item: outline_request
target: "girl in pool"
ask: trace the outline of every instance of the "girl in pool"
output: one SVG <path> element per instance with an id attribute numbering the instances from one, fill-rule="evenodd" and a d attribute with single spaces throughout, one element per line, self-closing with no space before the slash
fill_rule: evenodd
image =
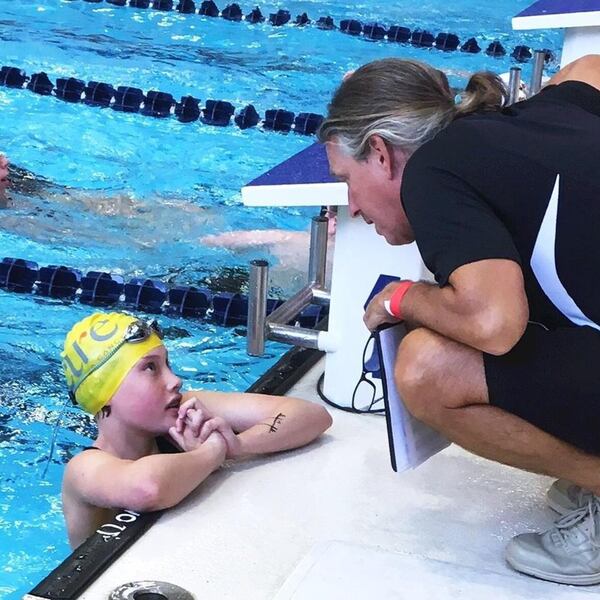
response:
<path id="1" fill-rule="evenodd" d="M 84 410 L 94 415 L 98 428 L 98 435 L 93 445 L 70 460 L 65 471 L 62 490 L 63 510 L 71 546 L 77 547 L 121 507 L 144 513 L 175 506 L 228 459 L 236 459 L 295 448 L 313 441 L 331 425 L 331 417 L 323 407 L 301 399 L 256 394 L 207 392 L 198 390 L 181 392 L 182 381 L 171 369 L 160 330 L 155 323 L 150 324 L 123 313 L 96 313 L 76 323 L 67 336 L 61 357 L 71 399 Z"/>

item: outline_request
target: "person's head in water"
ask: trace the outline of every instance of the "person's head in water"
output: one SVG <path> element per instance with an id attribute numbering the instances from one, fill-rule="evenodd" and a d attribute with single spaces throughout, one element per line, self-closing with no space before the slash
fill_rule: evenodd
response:
<path id="1" fill-rule="evenodd" d="M 99 422 L 109 416 L 125 425 L 145 433 L 155 435 L 163 434 L 174 424 L 181 397 L 180 393 L 181 381 L 171 370 L 160 330 L 155 323 L 148 323 L 123 313 L 94 313 L 75 324 L 67 335 L 61 357 L 71 399 L 87 412 L 95 416 Z"/>
<path id="2" fill-rule="evenodd" d="M 353 216 L 361 216 L 392 244 L 404 244 L 414 240 L 400 200 L 400 191 L 403 169 L 412 153 L 459 117 L 483 110 L 497 110 L 506 101 L 506 90 L 501 80 L 494 74 L 485 72 L 477 73 L 472 76 L 457 105 L 444 73 L 424 63 L 416 61 L 391 58 L 368 63 L 346 77 L 335 93 L 328 108 L 328 113 L 319 130 L 319 140 L 326 145 L 332 174 L 349 185 L 349 208 Z"/>

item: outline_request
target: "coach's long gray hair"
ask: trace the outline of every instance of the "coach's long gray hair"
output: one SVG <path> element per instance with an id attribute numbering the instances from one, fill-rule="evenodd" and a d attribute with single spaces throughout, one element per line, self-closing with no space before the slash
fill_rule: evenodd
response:
<path id="1" fill-rule="evenodd" d="M 322 143 L 336 137 L 348 154 L 357 160 L 365 160 L 369 152 L 369 139 L 376 134 L 394 147 L 398 147 L 410 154 L 460 116 L 483 110 L 497 110 L 507 101 L 506 88 L 499 77 L 489 72 L 478 72 L 471 77 L 459 103 L 455 104 L 455 96 L 444 73 L 424 63 L 418 61 L 390 58 L 372 62 L 360 68 L 344 80 L 334 95 L 328 109 L 328 113 L 319 130 L 318 137 Z"/>

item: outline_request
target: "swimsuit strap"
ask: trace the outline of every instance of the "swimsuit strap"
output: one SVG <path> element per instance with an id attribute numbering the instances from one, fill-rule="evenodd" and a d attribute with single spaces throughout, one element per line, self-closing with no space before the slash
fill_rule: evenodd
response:
<path id="1" fill-rule="evenodd" d="M 156 440 L 158 448 L 160 453 L 177 453 L 182 451 L 174 445 L 170 440 L 164 437 L 157 437 Z M 90 446 L 85 448 L 81 451 L 92 450 L 102 450 L 95 446 Z"/>

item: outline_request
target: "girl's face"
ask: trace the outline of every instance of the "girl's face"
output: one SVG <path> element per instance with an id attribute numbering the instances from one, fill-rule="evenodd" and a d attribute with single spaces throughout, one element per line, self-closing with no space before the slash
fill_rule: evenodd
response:
<path id="1" fill-rule="evenodd" d="M 163 346 L 159 346 L 151 351 L 139 360 L 129 372 L 110 401 L 111 415 L 117 417 L 130 427 L 154 435 L 159 435 L 167 433 L 169 428 L 175 424 L 181 397 L 180 390 L 182 382 L 172 371 L 169 364 L 167 349 Z"/>

